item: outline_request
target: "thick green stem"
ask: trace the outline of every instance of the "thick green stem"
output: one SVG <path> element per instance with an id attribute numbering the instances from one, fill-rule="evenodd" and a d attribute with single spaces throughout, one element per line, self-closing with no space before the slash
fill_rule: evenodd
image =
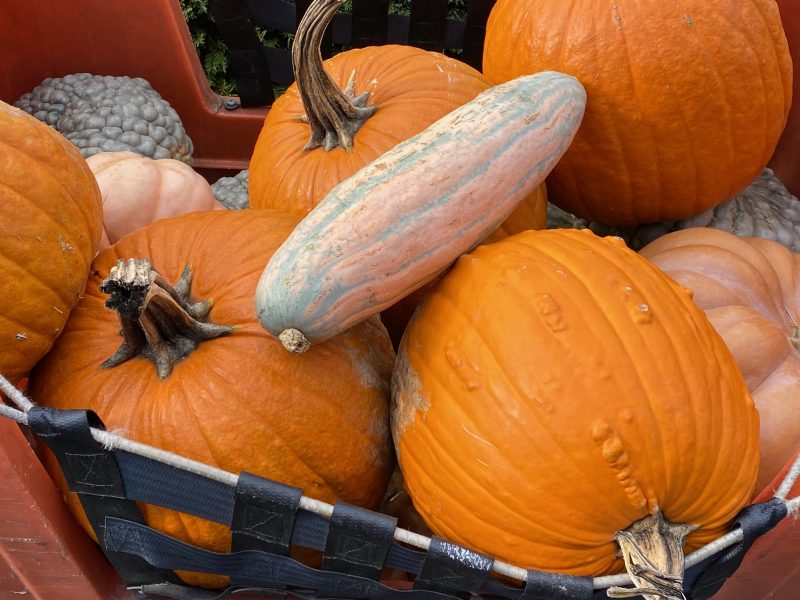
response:
<path id="1" fill-rule="evenodd" d="M 321 52 L 321 42 L 326 29 L 344 0 L 315 0 L 308 8 L 298 27 L 292 47 L 292 59 L 295 78 L 311 131 L 310 139 L 304 149 L 309 150 L 322 146 L 327 151 L 339 146 L 349 150 L 353 145 L 353 136 L 363 124 L 376 110 L 377 106 L 365 106 L 370 92 L 355 96 L 355 71 L 351 74 L 350 79 L 344 92 L 338 87 L 324 70 Z"/>
<path id="2" fill-rule="evenodd" d="M 105 302 L 106 307 L 117 311 L 121 327 L 122 344 L 115 354 L 106 360 L 101 367 L 113 367 L 134 357 L 143 357 L 152 361 L 155 365 L 160 379 L 168 377 L 176 363 L 186 358 L 201 342 L 229 334 L 234 328 L 206 322 L 212 305 L 210 300 L 190 304 L 191 273 L 188 265 L 174 287 L 153 269 L 148 259 L 118 260 L 99 289 L 111 297 Z"/>

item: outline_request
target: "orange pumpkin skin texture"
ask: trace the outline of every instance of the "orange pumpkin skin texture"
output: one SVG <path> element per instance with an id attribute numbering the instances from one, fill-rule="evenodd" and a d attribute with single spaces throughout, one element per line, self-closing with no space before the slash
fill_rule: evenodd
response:
<path id="1" fill-rule="evenodd" d="M 19 379 L 49 350 L 82 292 L 102 229 L 101 198 L 92 173 L 76 148 L 57 132 L 23 111 L 0 102 L 0 277 L 3 282 L 3 291 L 0 295 L 0 372 L 12 381 Z"/>
<path id="2" fill-rule="evenodd" d="M 792 94 L 792 64 L 775 0 L 693 0 L 681 3 L 646 0 L 635 3 L 599 3 L 582 1 L 498 0 L 488 19 L 482 70 L 495 84 L 524 74 L 553 69 L 576 76 L 586 88 L 588 98 L 585 118 L 572 146 L 547 181 L 552 202 L 573 214 L 608 225 L 627 225 L 682 219 L 704 211 L 741 191 L 766 166 L 786 122 Z"/>
<path id="3" fill-rule="evenodd" d="M 163 220 L 132 233 L 97 256 L 85 296 L 75 310 L 57 344 L 32 374 L 30 392 L 37 403 L 60 408 L 89 408 L 98 413 L 109 430 L 121 430 L 125 436 L 235 473 L 244 470 L 302 488 L 307 496 L 330 502 L 339 499 L 374 509 L 380 502 L 395 464 L 389 431 L 389 382 L 394 356 L 387 334 L 374 319 L 298 357 L 288 353 L 258 325 L 251 295 L 266 259 L 296 225 L 297 217 L 267 210 L 197 212 Z M 235 326 L 233 334 L 203 342 L 161 382 L 151 361 L 137 357 L 110 368 L 98 367 L 120 347 L 119 324 L 115 312 L 102 306 L 107 297 L 97 287 L 119 258 L 148 256 L 161 274 L 173 284 L 187 263 L 193 268 L 192 299 L 214 299 L 210 322 Z M 230 534 L 226 527 L 154 506 L 141 505 L 148 523 L 161 531 L 206 548 L 222 551 L 230 549 Z M 189 583 L 214 587 L 224 584 L 219 577 L 182 574 Z M 71 506 L 80 513 L 74 497 Z"/>
<path id="4" fill-rule="evenodd" d="M 668 234 L 646 246 L 640 253 L 679 282 L 693 290 L 695 303 L 702 308 L 733 354 L 745 378 L 760 414 L 761 428 L 761 454 L 757 490 L 763 490 L 784 466 L 800 443 L 800 343 L 797 326 L 800 321 L 800 257 L 777 242 L 757 238 L 739 237 L 727 232 L 697 228 Z"/>
<path id="5" fill-rule="evenodd" d="M 692 304 L 690 294 L 616 239 L 596 237 L 588 231 L 552 230 L 522 233 L 465 254 L 418 308 L 403 338 L 393 377 L 393 432 L 399 463 L 417 510 L 436 534 L 520 566 L 581 575 L 600 575 L 621 570 L 612 536 L 659 508 L 670 522 L 700 524 L 687 540 L 691 550 L 725 532 L 727 523 L 752 497 L 758 463 L 758 415 L 733 358 L 700 309 Z"/>
<path id="6" fill-rule="evenodd" d="M 322 147 L 307 151 L 303 149 L 309 139 L 310 126 L 299 119 L 305 112 L 295 83 L 275 102 L 268 113 L 254 149 L 250 165 L 249 186 L 250 203 L 253 208 L 274 208 L 306 214 L 336 185 L 399 143 L 415 135 L 446 114 L 471 100 L 491 85 L 476 69 L 449 57 L 410 46 L 388 45 L 344 51 L 324 62 L 324 69 L 339 88 L 344 89 L 351 74 L 355 70 L 356 93 L 369 92 L 368 105 L 378 105 L 377 111 L 367 119 L 355 135 L 352 150 L 339 147 L 327 151 Z"/>

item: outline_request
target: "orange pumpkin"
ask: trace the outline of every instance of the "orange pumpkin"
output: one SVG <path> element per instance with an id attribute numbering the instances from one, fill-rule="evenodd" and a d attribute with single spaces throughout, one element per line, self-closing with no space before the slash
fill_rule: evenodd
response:
<path id="1" fill-rule="evenodd" d="M 547 181 L 551 202 L 573 214 L 608 225 L 630 225 L 682 219 L 704 211 L 741 191 L 767 164 L 786 122 L 792 94 L 792 62 L 775 0 L 708 0 L 677 3 L 660 0 L 644 0 L 637 3 L 528 0 L 497 0 L 488 20 L 484 49 L 483 72 L 495 83 L 542 70 L 556 70 L 576 76 L 587 89 L 587 111 L 573 144 Z"/>
<path id="2" fill-rule="evenodd" d="M 85 297 L 72 314 L 61 338 L 31 376 L 30 392 L 37 403 L 58 408 L 87 408 L 98 413 L 109 429 L 123 430 L 125 436 L 235 473 L 244 470 L 302 488 L 308 496 L 330 502 L 339 499 L 374 509 L 380 503 L 394 466 L 388 423 L 389 380 L 394 356 L 386 331 L 375 318 L 298 357 L 288 353 L 258 323 L 251 297 L 264 263 L 297 223 L 297 218 L 272 210 L 197 212 L 159 221 L 130 234 L 97 256 Z M 142 506 L 146 521 L 153 527 L 194 544 L 220 551 L 230 550 L 230 533 L 224 526 L 152 506 Z M 146 256 L 158 276 L 142 260 L 134 265 L 141 281 L 150 282 L 139 320 L 121 319 L 127 343 L 123 348 L 117 312 L 104 307 L 105 301 L 115 302 L 114 290 L 123 286 L 129 266 L 108 275 L 119 260 Z M 187 289 L 181 275 L 185 265 L 192 265 L 191 302 L 214 300 L 197 306 L 165 300 L 172 283 L 181 294 Z M 189 583 L 212 586 L 225 584 L 217 577 L 181 574 Z M 143 325 L 151 335 L 146 345 L 135 343 Z M 70 495 L 71 508 L 81 514 L 76 500 Z M 112 298 L 100 291 L 101 282 Z"/>
<path id="3" fill-rule="evenodd" d="M 786 464 L 800 443 L 800 256 L 792 253 L 780 243 L 759 238 L 741 237 L 715 229 L 697 228 L 667 234 L 643 248 L 640 253 L 672 277 L 693 291 L 695 303 L 702 308 L 733 354 L 753 395 L 761 420 L 761 459 L 756 489 L 762 490 Z"/>
<path id="4" fill-rule="evenodd" d="M 12 381 L 19 379 L 49 350 L 83 291 L 92 258 L 100 238 L 102 223 L 101 198 L 92 173 L 76 148 L 57 132 L 25 112 L 0 102 L 0 249 L 0 278 L 4 282 L 0 297 L 0 372 Z"/>
<path id="5" fill-rule="evenodd" d="M 735 361 L 701 310 L 691 302 L 691 294 L 615 238 L 600 238 L 588 231 L 560 230 L 524 232 L 465 254 L 420 305 L 403 338 L 394 372 L 392 426 L 399 463 L 415 506 L 436 534 L 520 566 L 579 575 L 600 575 L 620 571 L 615 535 L 627 560 L 631 558 L 629 531 L 654 543 L 670 538 L 656 533 L 659 515 L 669 522 L 665 529 L 675 535 L 672 558 L 678 558 L 688 529 L 687 549 L 694 549 L 725 532 L 730 521 L 752 496 L 758 464 L 758 415 Z"/>
<path id="6" fill-rule="evenodd" d="M 117 242 L 123 235 L 159 219 L 194 211 L 213 210 L 224 210 L 224 206 L 217 201 L 208 182 L 187 164 L 175 159 L 152 159 L 133 152 L 101 152 L 86 159 L 98 183 L 103 200 L 103 214 L 104 234 L 100 249 Z"/>

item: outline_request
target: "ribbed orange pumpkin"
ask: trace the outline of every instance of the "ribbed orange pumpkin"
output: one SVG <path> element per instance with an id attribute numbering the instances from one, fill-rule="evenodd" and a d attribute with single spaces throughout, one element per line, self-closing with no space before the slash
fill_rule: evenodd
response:
<path id="1" fill-rule="evenodd" d="M 587 113 L 573 144 L 547 181 L 551 202 L 576 215 L 608 225 L 627 225 L 682 219 L 701 212 L 738 193 L 761 171 L 771 156 L 786 121 L 792 93 L 792 63 L 775 0 L 693 0 L 681 3 L 647 0 L 634 3 L 530 0 L 497 0 L 488 20 L 484 51 L 483 73 L 496 84 L 523 74 L 552 69 L 576 76 L 587 89 Z"/>
<path id="2" fill-rule="evenodd" d="M 13 382 L 21 377 L 49 350 L 83 291 L 102 228 L 101 198 L 92 173 L 76 148 L 59 133 L 23 111 L 0 102 L 0 276 L 3 288 L 0 294 L 0 372 Z"/>
<path id="3" fill-rule="evenodd" d="M 757 489 L 764 489 L 800 446 L 800 256 L 792 253 L 780 243 L 759 238 L 741 237 L 716 229 L 696 228 L 667 234 L 643 248 L 640 253 L 672 277 L 693 291 L 695 303 L 703 309 L 732 352 L 745 378 L 760 414 L 761 428 L 761 457 Z"/>
<path id="4" fill-rule="evenodd" d="M 374 318 L 299 357 L 290 354 L 257 323 L 252 295 L 264 263 L 294 227 L 298 218 L 272 210 L 197 212 L 159 221 L 132 233 L 97 256 L 84 300 L 77 306 L 57 344 L 31 374 L 30 392 L 37 403 L 60 408 L 90 408 L 99 414 L 109 429 L 121 429 L 125 436 L 235 473 L 244 470 L 302 488 L 308 496 L 331 502 L 338 499 L 373 508 L 380 503 L 394 466 L 388 423 L 389 381 L 394 355 L 385 329 Z M 157 298 L 141 314 L 161 337 L 158 346 L 147 345 L 150 356 L 163 356 L 158 369 L 151 360 L 138 355 L 122 362 L 120 328 L 116 312 L 103 306 L 108 297 L 98 287 L 119 259 L 148 257 L 154 269 L 170 284 L 178 281 L 186 264 L 192 268 L 191 301 L 214 299 L 209 322 L 234 328 L 229 334 L 204 324 L 191 327 L 180 339 L 168 334 L 181 310 Z M 230 548 L 230 534 L 224 526 L 147 505 L 143 512 L 150 526 L 201 546 L 222 551 Z M 223 584 L 219 577 L 182 575 L 191 583 L 214 586 Z M 191 342 L 211 334 L 224 334 L 208 341 Z M 117 366 L 100 367 L 113 355 Z M 80 513 L 76 500 L 71 497 L 72 508 Z M 167 316 L 156 314 L 159 306 Z"/>
<path id="5" fill-rule="evenodd" d="M 752 497 L 758 464 L 758 414 L 732 356 L 701 310 L 693 304 L 689 293 L 615 238 L 600 238 L 589 232 L 564 229 L 522 233 L 464 255 L 423 302 L 405 333 L 393 376 L 393 432 L 400 466 L 416 508 L 436 534 L 521 566 L 580 575 L 599 575 L 622 570 L 614 542 L 615 534 L 659 511 L 667 521 L 700 526 L 687 539 L 691 550 L 725 532 L 728 522 Z"/>

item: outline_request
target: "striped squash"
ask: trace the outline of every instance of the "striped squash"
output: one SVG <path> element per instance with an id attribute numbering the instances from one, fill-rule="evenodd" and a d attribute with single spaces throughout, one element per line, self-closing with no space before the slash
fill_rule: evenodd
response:
<path id="1" fill-rule="evenodd" d="M 490 89 L 386 153 L 335 187 L 301 222 L 268 262 L 256 289 L 256 307 L 261 324 L 295 353 L 303 352 L 309 345 L 329 338 L 389 306 L 427 282 L 498 227 L 545 178 L 569 146 L 582 119 L 586 101 L 584 87 L 573 77 L 555 72 L 544 72 L 515 79 Z"/>

